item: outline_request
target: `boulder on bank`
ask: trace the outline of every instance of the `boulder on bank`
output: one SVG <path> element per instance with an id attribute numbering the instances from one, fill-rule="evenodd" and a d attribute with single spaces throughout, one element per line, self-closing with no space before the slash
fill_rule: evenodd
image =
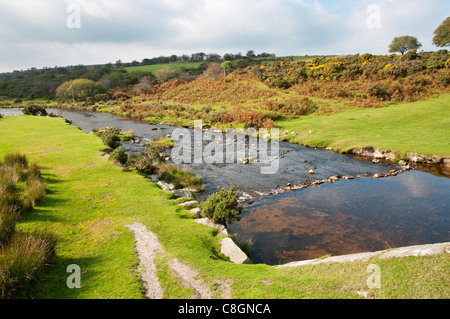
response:
<path id="1" fill-rule="evenodd" d="M 237 246 L 231 238 L 227 237 L 228 238 L 224 238 L 221 242 L 221 253 L 225 255 L 230 258 L 230 261 L 237 264 L 245 264 L 249 263 L 249 259 L 247 255 Z"/>
<path id="2" fill-rule="evenodd" d="M 182 203 L 178 204 L 178 206 L 183 207 L 195 205 L 199 204 L 198 201 L 194 200 L 193 201 L 189 201 Z"/>
<path id="3" fill-rule="evenodd" d="M 219 232 L 223 232 L 226 236 L 228 236 L 228 232 L 224 225 L 218 224 L 213 223 L 210 219 L 206 218 L 201 218 L 194 221 L 200 224 L 214 228 L 216 228 Z"/>
<path id="4" fill-rule="evenodd" d="M 157 184 L 158 185 L 164 190 L 171 191 L 175 189 L 175 186 L 172 184 L 167 183 L 162 181 L 158 181 Z"/>
<path id="5" fill-rule="evenodd" d="M 192 197 L 192 192 L 186 189 L 175 189 L 177 190 L 172 190 L 172 193 L 177 197 L 185 197 L 189 198 Z"/>
<path id="6" fill-rule="evenodd" d="M 200 208 L 196 207 L 198 208 L 194 208 L 190 209 L 190 212 L 194 214 L 197 218 L 201 218 L 202 216 L 201 217 L 201 212 Z"/>
<path id="7" fill-rule="evenodd" d="M 442 160 L 442 164 L 447 168 L 450 169 L 450 158 L 443 158 Z"/>

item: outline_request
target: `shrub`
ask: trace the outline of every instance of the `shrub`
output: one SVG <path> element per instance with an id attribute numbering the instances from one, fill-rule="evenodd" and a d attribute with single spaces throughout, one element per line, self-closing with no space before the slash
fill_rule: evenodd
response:
<path id="1" fill-rule="evenodd" d="M 385 100 L 390 97 L 389 96 L 388 92 L 386 90 L 382 85 L 375 83 L 376 84 L 372 84 L 367 87 L 366 92 L 367 93 L 371 96 L 374 96 L 383 100 Z"/>
<path id="2" fill-rule="evenodd" d="M 121 146 L 116 148 L 111 152 L 110 157 L 110 159 L 114 160 L 118 162 L 123 165 L 128 161 L 128 156 L 124 147 Z"/>
<path id="3" fill-rule="evenodd" d="M 167 149 L 171 148 L 175 146 L 175 143 L 169 138 L 165 138 L 161 137 L 150 142 L 146 143 L 147 150 L 153 150 L 159 153 L 163 152 Z"/>
<path id="4" fill-rule="evenodd" d="M 133 130 L 129 129 L 123 133 L 119 133 L 119 137 L 121 141 L 130 141 L 135 139 L 135 134 Z"/>
<path id="5" fill-rule="evenodd" d="M 120 138 L 119 134 L 120 134 L 120 128 L 108 127 L 106 128 L 102 128 L 94 129 L 93 131 L 97 136 L 101 137 L 104 144 L 110 148 L 113 149 L 117 148 L 120 144 Z"/>
<path id="6" fill-rule="evenodd" d="M 133 166 L 140 172 L 148 175 L 153 174 L 157 172 L 157 168 L 154 164 L 154 157 L 150 156 L 148 152 L 141 152 L 137 157 L 132 159 L 133 163 Z"/>
<path id="7" fill-rule="evenodd" d="M 174 184 L 177 189 L 183 188 L 187 188 L 196 191 L 203 191 L 202 178 L 198 176 L 184 168 L 178 168 L 175 164 L 169 163 L 160 163 L 157 167 L 157 172 L 158 178 L 168 183 Z"/>
<path id="8" fill-rule="evenodd" d="M 240 219 L 238 215 L 242 210 L 238 203 L 238 193 L 235 189 L 235 185 L 231 185 L 229 190 L 222 188 L 218 187 L 219 191 L 215 193 L 208 197 L 206 201 L 200 204 L 200 208 L 203 216 L 208 218 L 212 220 L 212 222 L 221 224 L 225 226 L 234 222 L 235 221 Z"/>
<path id="9" fill-rule="evenodd" d="M 30 106 L 25 106 L 22 111 L 24 115 L 42 116 L 47 116 L 47 114 L 46 109 L 40 106 L 36 105 L 28 105 Z"/>

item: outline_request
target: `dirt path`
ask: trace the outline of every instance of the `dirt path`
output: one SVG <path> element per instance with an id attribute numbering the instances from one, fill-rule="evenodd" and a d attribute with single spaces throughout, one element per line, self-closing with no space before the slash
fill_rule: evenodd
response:
<path id="1" fill-rule="evenodd" d="M 162 299 L 163 295 L 163 291 L 158 280 L 156 266 L 154 261 L 156 256 L 160 256 L 164 254 L 163 248 L 158 241 L 156 235 L 150 231 L 148 231 L 144 225 L 139 223 L 135 223 L 127 226 L 134 234 L 136 244 L 136 248 L 142 269 L 141 274 L 146 292 L 146 297 L 150 299 Z M 193 299 L 212 299 L 212 293 L 208 286 L 204 284 L 198 272 L 188 266 L 181 263 L 175 257 L 169 261 L 169 266 L 174 274 L 182 283 L 186 287 L 193 289 L 194 293 Z M 230 289 L 224 289 L 228 295 Z M 225 284 L 222 288 L 227 288 Z"/>
<path id="2" fill-rule="evenodd" d="M 126 226 L 132 231 L 133 231 L 136 243 L 136 249 L 140 262 L 141 267 L 142 265 L 141 275 L 144 287 L 146 290 L 146 297 L 150 299 L 162 299 L 163 295 L 163 291 L 158 280 L 156 271 L 157 271 L 154 261 L 156 256 L 162 254 L 163 250 L 157 239 L 156 235 L 146 229 L 146 228 L 143 224 L 136 223 Z"/>
<path id="3" fill-rule="evenodd" d="M 190 288 L 194 290 L 194 294 L 193 299 L 212 299 L 212 294 L 208 286 L 204 284 L 199 275 L 196 271 L 189 267 L 181 263 L 175 258 L 169 261 L 169 265 L 175 275 L 182 281 L 183 285 Z"/>

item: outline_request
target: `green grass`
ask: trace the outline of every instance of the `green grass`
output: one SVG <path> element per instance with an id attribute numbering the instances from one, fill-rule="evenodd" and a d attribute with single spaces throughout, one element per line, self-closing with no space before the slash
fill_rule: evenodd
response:
<path id="1" fill-rule="evenodd" d="M 56 260 L 34 293 L 33 298 L 57 298 L 61 299 L 84 298 L 144 298 L 139 275 L 138 259 L 134 247 L 133 233 L 124 226 L 134 222 L 140 222 L 157 235 L 166 255 L 157 261 L 158 271 L 164 290 L 164 298 L 189 298 L 191 290 L 184 287 L 167 266 L 167 261 L 173 257 L 197 270 L 211 289 L 218 288 L 217 283 L 231 282 L 232 298 L 361 298 L 357 291 L 367 290 L 367 266 L 372 263 L 380 264 L 382 275 L 382 288 L 369 291 L 374 297 L 389 298 L 450 298 L 448 283 L 450 264 L 449 254 L 430 257 L 414 257 L 392 260 L 326 264 L 285 269 L 279 269 L 266 265 L 238 265 L 219 259 L 211 259 L 214 250 L 220 250 L 219 243 L 222 236 L 212 229 L 193 222 L 186 210 L 178 207 L 171 193 L 163 191 L 149 180 L 133 171 L 124 172 L 101 154 L 104 147 L 100 138 L 92 134 L 87 134 L 58 118 L 18 116 L 0 118 L 0 160 L 7 153 L 15 152 L 25 153 L 31 162 L 37 162 L 43 169 L 43 175 L 48 181 L 48 191 L 43 202 L 17 224 L 20 231 L 47 231 L 57 235 Z M 81 289 L 70 289 L 66 287 L 67 267 L 75 263 L 81 267 Z M 213 295 L 220 298 L 220 288 Z"/>
<path id="2" fill-rule="evenodd" d="M 136 71 L 149 72 L 155 73 L 160 69 L 167 67 L 170 68 L 196 68 L 205 62 L 188 62 L 186 63 L 176 62 L 174 63 L 157 64 L 151 65 L 141 66 L 123 68 L 127 71 L 130 72 Z"/>
<path id="3" fill-rule="evenodd" d="M 337 151 L 347 151 L 354 148 L 371 147 L 376 147 L 382 150 L 390 150 L 402 156 L 409 152 L 415 152 L 426 155 L 450 156 L 450 95 L 446 94 L 436 98 L 412 103 L 401 104 L 375 109 L 353 109 L 337 114 L 319 117 L 312 115 L 296 119 L 275 123 L 281 131 L 286 130 L 299 134 L 290 138 L 290 141 L 315 147 L 331 147 Z"/>

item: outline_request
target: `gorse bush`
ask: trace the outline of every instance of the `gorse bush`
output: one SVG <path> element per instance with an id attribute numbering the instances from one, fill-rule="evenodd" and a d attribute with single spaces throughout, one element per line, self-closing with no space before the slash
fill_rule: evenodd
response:
<path id="1" fill-rule="evenodd" d="M 110 159 L 111 159 L 118 162 L 123 165 L 128 161 L 128 156 L 124 147 L 121 146 L 116 148 L 110 153 Z"/>
<path id="2" fill-rule="evenodd" d="M 222 188 L 218 187 L 219 191 L 209 196 L 207 200 L 200 204 L 200 208 L 202 212 L 202 216 L 209 218 L 212 222 L 221 224 L 226 226 L 240 219 L 238 215 L 242 212 L 242 207 L 239 207 L 238 198 L 238 191 L 236 190 L 234 185 L 231 185 L 229 190 Z"/>
<path id="3" fill-rule="evenodd" d="M 412 74 L 416 74 L 428 69 L 435 71 L 445 68 L 445 63 L 450 57 L 450 55 L 447 50 L 443 50 L 433 53 L 419 53 L 415 50 L 411 50 L 403 56 L 392 55 L 382 56 L 375 56 L 370 54 L 333 57 L 322 57 L 316 58 L 309 62 L 297 61 L 299 62 L 285 61 L 275 62 L 271 64 L 263 65 L 252 69 L 253 73 L 262 81 L 267 84 L 272 86 L 286 89 L 303 81 L 326 80 L 328 81 L 340 79 L 345 81 L 358 79 L 359 77 L 370 78 L 374 76 L 385 78 L 393 76 L 398 77 L 404 77 Z"/>

